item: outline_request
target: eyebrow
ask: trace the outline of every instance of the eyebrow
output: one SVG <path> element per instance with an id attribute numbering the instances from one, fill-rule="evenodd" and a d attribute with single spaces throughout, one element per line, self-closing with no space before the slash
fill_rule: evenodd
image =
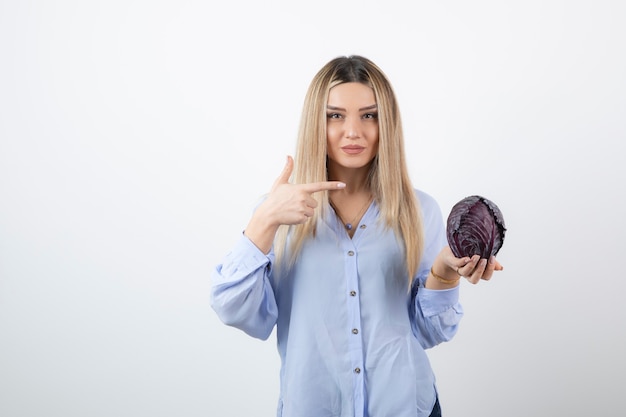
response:
<path id="1" fill-rule="evenodd" d="M 327 109 L 329 110 L 346 111 L 346 109 L 334 106 L 328 105 L 327 104 Z M 365 107 L 359 109 L 359 111 L 362 111 L 375 109 L 377 108 L 377 104 L 375 104 Z"/>

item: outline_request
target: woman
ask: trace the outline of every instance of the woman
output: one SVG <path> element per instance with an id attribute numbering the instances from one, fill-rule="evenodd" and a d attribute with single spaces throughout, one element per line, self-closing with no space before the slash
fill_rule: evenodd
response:
<path id="1" fill-rule="evenodd" d="M 458 301 L 460 276 L 473 283 L 491 278 L 494 271 L 503 268 L 495 259 L 456 258 L 447 246 L 441 210 L 434 199 L 411 185 L 405 160 L 401 120 L 394 92 L 384 73 L 371 61 L 359 56 L 333 58 L 314 77 L 305 98 L 295 160 L 290 157 L 266 198 L 258 205 L 239 241 L 213 273 L 211 304 L 222 321 L 260 339 L 267 339 L 276 326 L 279 353 L 282 361 L 278 417 L 374 416 L 440 416 L 435 380 L 425 350 L 452 338 L 463 313 Z"/>

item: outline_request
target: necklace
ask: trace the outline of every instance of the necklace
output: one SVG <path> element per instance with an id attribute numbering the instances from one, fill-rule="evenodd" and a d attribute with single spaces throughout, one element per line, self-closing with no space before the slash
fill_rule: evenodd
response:
<path id="1" fill-rule="evenodd" d="M 366 202 L 356 215 L 354 217 L 351 222 L 345 222 L 345 221 L 336 206 L 330 200 L 330 204 L 341 221 L 344 225 L 345 228 L 350 232 L 352 231 L 354 223 L 360 218 L 370 204 L 372 199 L 370 195 Z"/>

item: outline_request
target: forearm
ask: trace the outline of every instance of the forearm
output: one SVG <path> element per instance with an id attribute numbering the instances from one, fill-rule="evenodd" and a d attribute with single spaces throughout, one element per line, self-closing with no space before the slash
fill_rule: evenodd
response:
<path id="1" fill-rule="evenodd" d="M 270 220 L 269 216 L 257 211 L 252 217 L 245 229 L 244 234 L 259 250 L 265 254 L 269 253 L 272 247 L 275 236 L 279 225 Z"/>
<path id="2" fill-rule="evenodd" d="M 224 323 L 242 330 L 254 337 L 264 339 L 268 337 L 271 332 L 277 317 L 277 307 L 269 276 L 271 268 L 271 258 L 261 253 L 246 237 L 242 237 L 233 249 L 226 257 L 223 262 L 213 269 L 210 302 L 212 307 Z"/>
<path id="3" fill-rule="evenodd" d="M 443 290 L 435 290 L 424 288 L 419 288 L 413 301 L 412 322 L 414 333 L 422 345 L 425 349 L 433 347 L 440 343 L 448 341 L 456 334 L 459 323 L 463 315 L 463 310 L 458 301 L 459 288 L 458 286 Z"/>

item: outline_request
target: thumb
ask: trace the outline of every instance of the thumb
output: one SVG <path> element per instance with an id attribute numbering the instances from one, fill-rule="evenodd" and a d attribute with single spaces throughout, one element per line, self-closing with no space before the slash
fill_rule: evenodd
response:
<path id="1" fill-rule="evenodd" d="M 275 181 L 273 185 L 272 189 L 274 189 L 279 185 L 288 183 L 293 170 L 294 162 L 292 157 L 291 156 L 287 156 L 287 160 L 283 170 L 279 176 Z"/>

